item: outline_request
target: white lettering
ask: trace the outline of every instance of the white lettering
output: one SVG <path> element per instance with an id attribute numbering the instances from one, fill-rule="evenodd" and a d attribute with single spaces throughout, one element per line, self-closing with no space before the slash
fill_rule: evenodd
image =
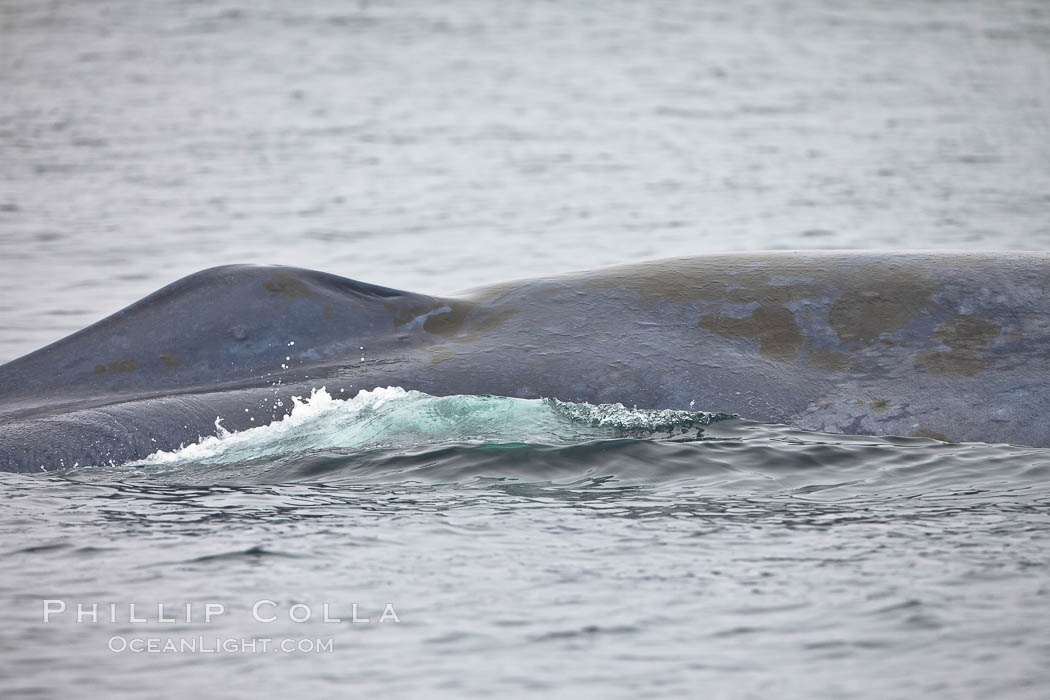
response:
<path id="1" fill-rule="evenodd" d="M 311 617 L 311 610 L 307 605 L 300 603 L 292 606 L 289 610 L 289 619 L 294 622 L 300 623 L 308 621 Z M 296 614 L 297 609 L 305 612 L 300 613 L 301 617 Z"/>
<path id="2" fill-rule="evenodd" d="M 276 615 L 271 615 L 270 617 L 264 618 L 260 616 L 260 608 L 264 605 L 268 605 L 275 608 L 277 604 L 271 600 L 265 599 L 256 602 L 252 608 L 252 615 L 255 620 L 259 622 L 266 623 L 272 622 L 277 619 Z"/>
<path id="3" fill-rule="evenodd" d="M 225 605 L 221 603 L 214 603 L 210 602 L 205 604 L 204 621 L 206 623 L 210 623 L 213 616 L 223 615 L 225 612 Z"/>
<path id="4" fill-rule="evenodd" d="M 92 603 L 89 607 L 81 603 L 77 603 L 77 623 L 83 623 L 86 617 L 90 616 L 90 623 L 98 623 L 98 613 L 97 604 Z"/>
<path id="5" fill-rule="evenodd" d="M 396 623 L 400 623 L 400 619 L 393 607 L 392 603 L 387 603 L 383 613 L 379 621 L 381 623 L 391 620 Z"/>
<path id="6" fill-rule="evenodd" d="M 43 613 L 43 620 L 45 623 L 50 621 L 51 614 L 59 614 L 65 611 L 66 607 L 66 603 L 62 600 L 52 600 L 44 600 Z"/>
<path id="7" fill-rule="evenodd" d="M 336 618 L 330 617 L 330 607 L 328 603 L 324 603 L 322 607 L 323 613 L 323 623 L 338 623 L 342 621 L 340 618 Z"/>

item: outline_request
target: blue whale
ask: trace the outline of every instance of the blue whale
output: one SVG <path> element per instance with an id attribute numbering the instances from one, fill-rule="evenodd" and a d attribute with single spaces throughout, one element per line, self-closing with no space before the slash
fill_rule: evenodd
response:
<path id="1" fill-rule="evenodd" d="M 699 409 L 739 414 L 743 418 L 835 433 L 918 436 L 948 441 L 983 441 L 1050 447 L 1050 254 L 839 252 L 721 254 L 657 261 L 491 286 L 447 297 L 409 293 L 314 271 L 281 266 L 227 265 L 193 274 L 54 344 L 0 366 L 0 471 L 34 471 L 130 461 L 216 433 L 216 417 L 231 431 L 258 426 L 286 414 L 292 397 L 325 385 L 333 395 L 393 384 L 437 395 L 486 394 L 656 408 Z"/>

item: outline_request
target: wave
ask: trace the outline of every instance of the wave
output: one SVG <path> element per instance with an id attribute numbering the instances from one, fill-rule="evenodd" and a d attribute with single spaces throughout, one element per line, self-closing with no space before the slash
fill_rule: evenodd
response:
<path id="1" fill-rule="evenodd" d="M 80 481 L 191 485 L 314 484 L 383 489 L 392 484 L 524 487 L 559 490 L 660 487 L 687 483 L 709 494 L 779 494 L 792 499 L 833 501 L 884 494 L 898 496 L 965 489 L 1020 489 L 1017 496 L 1044 498 L 1050 475 L 1050 450 L 983 443 L 949 444 L 926 438 L 835 435 L 751 422 L 716 412 L 631 409 L 618 404 L 596 405 L 490 396 L 435 396 L 394 387 L 366 390 L 349 399 L 334 398 L 323 388 L 296 400 L 289 415 L 268 425 L 234 433 L 219 428 L 218 435 L 123 466 L 71 470 L 64 476 Z"/>
<path id="2" fill-rule="evenodd" d="M 292 411 L 271 424 L 233 433 L 223 428 L 221 419 L 216 420 L 217 434 L 176 450 L 156 452 L 133 465 L 159 465 L 232 463 L 321 450 L 347 450 L 411 448 L 442 443 L 467 442 L 481 444 L 529 443 L 564 445 L 615 438 L 686 440 L 702 438 L 703 426 L 733 417 L 728 414 L 678 410 L 643 410 L 616 404 L 595 405 L 546 399 L 522 399 L 494 396 L 459 395 L 439 397 L 397 387 L 363 390 L 350 399 L 333 398 L 324 387 L 314 390 L 309 398 L 294 397 Z"/>

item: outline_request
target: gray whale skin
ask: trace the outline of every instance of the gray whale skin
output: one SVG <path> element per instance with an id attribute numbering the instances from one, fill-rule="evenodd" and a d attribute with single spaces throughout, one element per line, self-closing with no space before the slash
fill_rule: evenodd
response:
<path id="1" fill-rule="evenodd" d="M 0 366 L 0 470 L 23 472 L 130 461 L 216 433 L 217 416 L 230 431 L 258 426 L 281 416 L 292 405 L 288 398 L 324 386 L 335 396 L 391 384 L 436 395 L 487 394 L 657 408 L 697 408 L 817 431 L 1050 446 L 1050 253 L 942 253 L 837 251 L 721 254 L 656 261 L 491 286 L 447 297 L 408 293 L 314 271 L 280 266 L 228 265 L 195 273 L 56 343 Z"/>

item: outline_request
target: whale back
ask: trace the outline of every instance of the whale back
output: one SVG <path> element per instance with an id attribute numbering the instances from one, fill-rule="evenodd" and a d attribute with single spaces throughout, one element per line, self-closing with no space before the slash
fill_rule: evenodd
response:
<path id="1" fill-rule="evenodd" d="M 277 266 L 224 266 L 193 274 L 50 346 L 0 367 L 0 469 L 15 471 L 134 459 L 215 433 L 217 417 L 233 431 L 278 418 L 289 410 L 292 397 L 322 386 L 341 396 L 388 384 L 435 394 L 497 394 L 506 396 L 735 413 L 745 418 L 834 433 L 922 436 L 949 441 L 987 441 L 1050 447 L 1050 254 L 885 253 L 852 251 L 732 254 L 665 260 L 503 284 L 445 297 L 409 293 L 308 270 Z"/>
<path id="2" fill-rule="evenodd" d="M 0 417 L 11 408 L 88 400 L 91 404 L 176 391 L 205 391 L 280 378 L 289 368 L 387 351 L 399 341 L 391 334 L 401 309 L 437 305 L 435 298 L 364 283 L 317 271 L 282 266 L 231 265 L 207 269 L 176 281 L 111 316 L 50 345 L 0 367 Z"/>
<path id="3" fill-rule="evenodd" d="M 401 372 L 408 385 L 434 393 L 490 393 L 526 397 L 546 396 L 593 403 L 618 402 L 643 408 L 698 408 L 739 414 L 746 418 L 835 433 L 923 436 L 950 441 L 998 441 L 1034 445 L 1050 445 L 1050 257 L 1044 253 L 956 253 L 833 251 L 713 255 L 648 262 L 485 288 L 467 295 L 482 302 L 443 335 L 426 338 L 426 354 Z"/>

